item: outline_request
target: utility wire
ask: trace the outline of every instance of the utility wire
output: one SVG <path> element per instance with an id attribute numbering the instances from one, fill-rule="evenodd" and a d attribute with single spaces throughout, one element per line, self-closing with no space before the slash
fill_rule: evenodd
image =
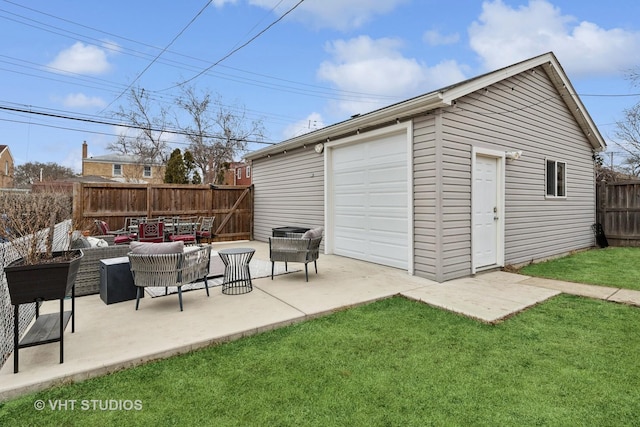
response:
<path id="1" fill-rule="evenodd" d="M 204 11 L 212 2 L 214 0 L 208 0 L 206 3 L 198 12 L 187 24 L 171 41 L 168 45 L 163 48 L 149 64 L 144 68 L 124 90 L 99 113 L 102 113 L 108 108 L 115 102 L 135 84 L 142 76 L 162 55 L 195 21 Z"/>
<path id="2" fill-rule="evenodd" d="M 40 25 L 29 24 L 16 19 L 0 16 L 2 18 L 58 35 L 76 40 L 80 38 L 87 40 L 92 40 L 86 43 L 99 47 L 104 47 L 102 40 L 87 36 L 58 27 L 1 9 L 0 11 Z M 338 89 L 294 81 L 218 64 L 219 67 L 272 80 L 280 81 L 298 86 L 309 87 L 320 89 L 329 93 L 346 94 L 396 100 L 397 97 L 388 95 L 372 94 Z M 162 48 L 145 43 L 79 23 L 9 1 L 3 0 L 5 2 L 51 18 L 55 19 L 90 30 L 156 50 L 160 50 Z M 152 55 L 123 46 L 118 46 L 122 52 L 128 55 L 144 59 L 151 59 Z M 167 59 L 157 61 L 177 68 L 188 69 L 183 62 Z M 200 62 L 206 62 L 201 58 L 192 56 L 169 50 L 164 53 L 168 53 Z M 283 1 L 281 0 L 270 10 L 273 11 Z M 48 27 L 58 31 L 49 30 L 42 27 Z M 63 34 L 65 32 L 74 36 L 73 37 Z M 263 85 L 258 86 L 274 89 L 273 88 Z M 246 79 L 250 82 L 255 80 Z M 293 92 L 307 94 L 302 92 Z"/>
<path id="3" fill-rule="evenodd" d="M 194 80 L 210 70 L 237 52 L 251 43 L 271 28 L 299 6 L 305 1 L 303 0 L 299 0 L 295 5 L 288 10 L 282 15 L 246 42 L 231 51 L 217 61 L 194 76 L 175 85 L 165 89 L 161 90 L 162 91 L 170 90 L 171 89 L 182 86 Z"/>
<path id="4" fill-rule="evenodd" d="M 47 117 L 70 120 L 96 124 L 122 127 L 143 130 L 148 130 L 154 132 L 162 132 L 179 135 L 188 136 L 196 135 L 194 133 L 180 130 L 166 129 L 162 129 L 147 127 L 124 123 L 111 122 L 104 120 L 100 120 L 85 118 L 69 116 L 64 115 L 11 107 L 5 106 L 0 106 L 0 110 L 10 111 L 11 112 L 31 114 Z M 277 143 L 263 141 L 251 140 L 245 140 L 246 142 L 269 145 L 274 145 Z M 201 136 L 205 138 L 224 139 L 224 138 L 216 135 L 202 134 Z"/>

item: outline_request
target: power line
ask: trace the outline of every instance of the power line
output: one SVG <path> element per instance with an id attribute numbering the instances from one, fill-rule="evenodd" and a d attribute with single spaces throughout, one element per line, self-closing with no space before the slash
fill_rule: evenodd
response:
<path id="1" fill-rule="evenodd" d="M 133 124 L 110 122 L 103 120 L 99 120 L 86 118 L 67 116 L 59 114 L 45 112 L 5 106 L 0 106 L 0 110 L 2 110 L 19 113 L 32 114 L 40 116 L 83 122 L 87 123 L 105 125 L 129 128 L 141 130 L 148 130 L 154 132 L 161 132 L 185 136 L 194 136 L 194 133 L 180 130 L 168 129 L 149 128 Z M 255 140 L 243 140 L 249 143 L 263 144 L 268 145 L 274 145 L 277 143 Z M 202 138 L 221 139 L 226 139 L 216 135 L 202 134 Z"/>
<path id="2" fill-rule="evenodd" d="M 164 91 L 178 87 L 182 86 L 199 77 L 213 68 L 220 63 L 251 43 L 283 19 L 305 1 L 303 0 L 299 0 L 295 5 L 288 10 L 282 15 L 246 42 L 231 51 L 217 61 L 194 76 L 182 82 L 168 88 L 161 90 Z"/>
<path id="3" fill-rule="evenodd" d="M 214 0 L 208 0 L 206 3 L 178 34 L 171 40 L 169 44 L 164 47 L 156 56 L 133 80 L 120 94 L 103 109 L 100 113 L 102 113 L 116 101 L 136 83 L 142 76 L 167 50 L 195 21 L 204 11 L 212 2 Z"/>
<path id="4" fill-rule="evenodd" d="M 304 83 L 258 73 L 218 64 L 219 67 L 272 80 L 280 81 L 298 86 L 316 88 L 328 93 L 345 94 L 395 100 L 398 97 L 386 95 L 357 92 Z M 18 20 L 0 16 L 2 18 L 9 20 L 41 30 L 76 40 L 80 38 L 93 41 L 87 43 L 100 47 L 105 47 L 101 40 L 54 26 L 20 15 L 4 10 L 0 10 L 11 15 L 36 23 L 41 26 L 29 24 Z M 152 49 L 160 50 L 161 48 L 142 42 L 135 40 L 79 23 L 44 12 L 18 4 L 12 1 L 4 0 L 5 2 L 51 18 L 55 19 L 93 31 L 140 45 Z M 151 59 L 152 55 L 146 53 L 122 46 L 118 46 L 122 52 L 128 55 L 144 59 Z M 177 68 L 188 69 L 183 62 L 167 59 L 157 61 Z M 175 51 L 167 50 L 166 53 L 168 53 L 200 62 L 207 62 L 201 58 L 183 54 Z M 276 88 L 265 86 L 263 82 L 261 86 L 276 90 L 282 86 L 276 85 Z M 283 1 L 279 1 L 271 10 L 273 11 Z M 293 93 L 308 95 L 308 92 L 291 92 Z M 43 27 L 53 28 L 59 32 L 49 30 Z M 73 38 L 62 33 L 66 32 L 74 36 Z M 248 82 L 256 81 L 247 79 Z"/>

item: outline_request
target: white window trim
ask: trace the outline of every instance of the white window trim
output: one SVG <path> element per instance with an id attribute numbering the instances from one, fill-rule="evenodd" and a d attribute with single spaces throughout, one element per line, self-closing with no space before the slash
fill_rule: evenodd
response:
<path id="1" fill-rule="evenodd" d="M 251 166 L 246 166 L 246 178 L 250 178 L 251 176 Z"/>
<path id="2" fill-rule="evenodd" d="M 546 199 L 566 199 L 568 194 L 567 175 L 567 162 L 560 160 L 556 160 L 552 158 L 545 158 L 544 171 L 545 171 L 544 180 L 544 191 Z M 564 195 L 560 196 L 557 195 L 557 179 L 554 185 L 554 194 L 552 195 L 547 193 L 548 185 L 547 181 L 548 177 L 548 172 L 547 168 L 549 162 L 553 162 L 557 169 L 557 164 L 560 163 L 564 165 Z"/>
<path id="3" fill-rule="evenodd" d="M 122 176 L 123 174 L 122 168 L 122 164 L 113 164 L 112 169 L 113 176 Z M 119 169 L 119 173 L 116 173 L 116 167 L 120 168 Z"/>
<path id="4" fill-rule="evenodd" d="M 143 177 L 147 178 L 151 178 L 152 176 L 152 170 L 151 166 L 143 166 Z M 148 169 L 148 173 L 147 175 L 147 171 Z"/>

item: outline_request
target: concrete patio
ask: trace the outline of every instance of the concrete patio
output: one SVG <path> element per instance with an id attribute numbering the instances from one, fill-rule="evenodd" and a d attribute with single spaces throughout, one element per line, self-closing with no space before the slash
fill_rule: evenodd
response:
<path id="1" fill-rule="evenodd" d="M 549 281 L 503 272 L 492 272 L 443 283 L 439 283 L 409 275 L 400 270 L 333 255 L 320 255 L 317 276 L 311 264 L 308 284 L 304 279 L 304 271 L 276 276 L 273 281 L 268 277 L 253 279 L 254 291 L 241 295 L 222 295 L 220 287 L 212 287 L 209 299 L 203 289 L 183 293 L 184 311 L 180 313 L 176 295 L 141 299 L 139 311 L 135 311 L 135 300 L 105 305 L 97 294 L 76 298 L 76 330 L 72 335 L 70 324 L 65 331 L 64 364 L 59 364 L 59 342 L 20 350 L 19 373 L 13 374 L 13 359 L 9 358 L 0 371 L 0 401 L 59 384 L 82 380 L 195 349 L 253 334 L 395 295 L 401 295 L 489 323 L 498 322 L 562 292 L 585 293 L 589 296 L 615 300 L 616 290 L 589 287 L 573 289 L 580 285 Z M 253 241 L 214 245 L 214 250 L 230 247 L 251 247 L 256 249 L 254 259 L 268 260 L 268 244 Z M 618 295 L 617 301 L 640 305 L 640 296 L 629 292 Z M 58 302 L 46 302 L 42 312 L 57 311 Z M 302 268 L 302 264 L 291 264 L 290 269 Z"/>

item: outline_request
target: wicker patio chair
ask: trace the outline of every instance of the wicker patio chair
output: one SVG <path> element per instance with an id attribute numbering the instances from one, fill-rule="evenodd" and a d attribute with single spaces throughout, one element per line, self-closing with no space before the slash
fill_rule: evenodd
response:
<path id="1" fill-rule="evenodd" d="M 136 253 L 130 252 L 128 255 L 135 286 L 137 286 L 136 310 L 138 310 L 140 298 L 145 287 L 165 287 L 165 291 L 170 286 L 177 286 L 180 310 L 183 311 L 182 294 L 182 286 L 199 280 L 204 280 L 207 296 L 209 296 L 209 291 L 207 279 L 211 253 L 211 245 L 201 245 L 188 248 L 178 253 Z"/>
<path id="2" fill-rule="evenodd" d="M 288 263 L 291 262 L 305 263 L 305 278 L 308 283 L 308 263 L 313 261 L 316 273 L 317 275 L 317 260 L 319 256 L 319 247 L 322 239 L 323 231 L 323 227 L 307 231 L 305 234 L 288 233 L 286 237 L 272 237 L 269 239 L 270 257 L 272 268 L 271 277 L 273 281 L 275 262 L 285 262 L 285 270 L 288 270 Z"/>

